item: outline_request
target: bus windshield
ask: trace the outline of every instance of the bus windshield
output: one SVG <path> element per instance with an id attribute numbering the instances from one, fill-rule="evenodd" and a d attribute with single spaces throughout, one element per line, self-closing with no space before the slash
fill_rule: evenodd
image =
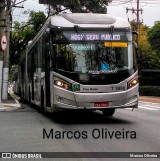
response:
<path id="1" fill-rule="evenodd" d="M 76 72 L 85 74 L 87 73 L 91 74 L 110 73 L 116 73 L 117 71 L 128 70 L 132 68 L 133 68 L 133 55 L 132 44 L 130 40 L 129 42 L 126 35 L 124 35 L 116 34 L 112 35 L 112 39 L 109 34 L 104 36 L 105 35 L 99 34 L 78 34 L 69 34 L 63 33 L 64 39 L 61 35 L 61 40 L 56 40 L 56 44 L 53 44 L 54 48 L 54 51 L 56 51 L 56 68 L 59 69 L 70 72 Z M 123 39 L 120 38 L 123 36 Z"/>

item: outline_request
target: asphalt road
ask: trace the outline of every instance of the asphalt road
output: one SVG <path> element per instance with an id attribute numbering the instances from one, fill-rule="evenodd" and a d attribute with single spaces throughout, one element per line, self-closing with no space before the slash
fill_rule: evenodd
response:
<path id="1" fill-rule="evenodd" d="M 103 116 L 101 112 L 96 111 L 94 112 L 74 111 L 60 112 L 47 116 L 40 113 L 36 108 L 32 108 L 26 104 L 22 104 L 22 108 L 14 111 L 6 112 L 0 112 L 0 152 L 154 152 L 160 152 L 160 109 L 159 104 L 151 104 L 142 102 L 139 104 L 139 108 L 133 111 L 130 109 L 117 109 L 113 117 L 108 118 Z M 75 161 L 113 161 L 144 160 L 152 161 L 153 160 L 160 160 L 151 158 L 125 159 L 94 158 L 90 159 L 84 158 L 63 158 L 57 159 L 44 159 L 42 160 Z M 49 135 L 50 131 L 53 135 L 53 138 Z M 16 158 L 11 160 L 17 160 Z"/>

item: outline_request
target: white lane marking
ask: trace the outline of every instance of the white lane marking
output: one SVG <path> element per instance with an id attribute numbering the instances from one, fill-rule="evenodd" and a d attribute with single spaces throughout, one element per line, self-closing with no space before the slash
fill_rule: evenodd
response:
<path id="1" fill-rule="evenodd" d="M 158 105 L 160 106 L 160 103 L 156 103 L 150 102 L 139 101 L 139 103 L 147 104 Z"/>
<path id="2" fill-rule="evenodd" d="M 160 107 L 151 105 L 146 104 L 144 105 L 140 104 L 140 106 L 151 107 L 158 109 L 160 109 Z"/>
<path id="3" fill-rule="evenodd" d="M 151 106 L 151 108 L 144 106 L 139 106 L 137 107 L 149 110 L 158 110 L 160 109 L 152 108 Z"/>

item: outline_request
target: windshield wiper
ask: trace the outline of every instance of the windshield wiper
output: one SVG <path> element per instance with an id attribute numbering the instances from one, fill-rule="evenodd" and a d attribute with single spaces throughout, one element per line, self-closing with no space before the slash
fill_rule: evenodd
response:
<path id="1" fill-rule="evenodd" d="M 81 40 L 82 45 L 84 46 L 87 52 L 86 53 L 84 57 L 87 55 L 88 57 L 92 57 L 91 51 L 90 48 L 86 43 L 85 35 L 82 33 L 80 26 L 76 25 L 74 25 L 74 28 L 77 34 L 80 35 L 81 35 L 82 39 Z M 92 62 L 91 63 L 92 65 Z"/>
<path id="2" fill-rule="evenodd" d="M 81 43 L 82 41 L 82 43 L 86 48 L 87 50 L 88 48 L 86 44 L 86 40 L 81 30 L 80 26 L 76 25 L 74 25 L 74 28 L 77 34 L 82 36 Z"/>

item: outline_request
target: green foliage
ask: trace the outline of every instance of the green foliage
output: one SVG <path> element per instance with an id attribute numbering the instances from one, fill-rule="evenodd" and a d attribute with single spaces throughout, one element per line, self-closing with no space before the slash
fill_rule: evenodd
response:
<path id="1" fill-rule="evenodd" d="M 160 96 L 160 86 L 140 86 L 139 91 L 141 96 Z"/>
<path id="2" fill-rule="evenodd" d="M 112 0 L 67 0 L 64 6 L 52 6 L 52 9 L 56 11 L 55 13 L 58 13 L 63 11 L 66 9 L 67 9 L 68 9 L 73 13 L 90 13 L 88 12 L 95 13 L 106 13 L 107 11 L 107 6 L 109 2 L 112 2 Z M 64 8 L 63 7 L 66 7 L 65 8 L 64 10 Z"/>
<path id="3" fill-rule="evenodd" d="M 45 22 L 46 21 L 46 17 L 44 13 L 42 12 L 37 12 L 31 11 L 29 15 L 30 18 L 29 19 L 28 24 L 32 25 L 34 32 L 37 33 L 41 28 Z"/>
<path id="4" fill-rule="evenodd" d="M 159 51 L 154 49 L 155 48 L 151 46 L 154 45 L 150 43 L 150 40 L 148 35 L 150 35 L 151 38 L 152 36 L 151 32 L 152 30 L 148 28 L 148 27 L 144 25 L 140 25 L 139 32 L 139 52 L 141 59 L 139 64 L 139 68 L 140 70 L 143 69 L 160 69 L 160 58 Z M 134 24 L 131 22 L 132 29 L 134 30 Z"/>
<path id="5" fill-rule="evenodd" d="M 144 48 L 140 46 L 139 49 L 140 54 L 141 58 L 140 69 L 153 69 L 157 70 L 155 69 L 160 69 L 160 60 L 158 56 L 156 51 L 153 51 L 150 47 L 146 48 Z"/>
<path id="6" fill-rule="evenodd" d="M 156 47 L 153 46 L 155 45 L 153 41 L 157 35 L 155 34 L 157 34 L 153 28 L 155 28 L 154 27 L 150 29 L 149 27 L 143 24 L 142 23 L 139 27 L 139 52 L 141 60 L 140 61 L 138 65 L 140 70 L 143 69 L 160 69 L 160 54 L 159 50 L 160 49 L 156 50 Z M 133 31 L 136 30 L 136 26 L 137 26 L 134 22 L 130 22 L 131 26 Z M 133 40 L 136 41 L 136 37 L 133 37 Z M 152 41 L 153 43 L 153 44 L 151 43 Z M 160 34 L 160 29 L 159 32 Z M 153 40 L 151 40 L 152 38 Z M 157 26 L 156 27 L 157 29 Z"/>
<path id="7" fill-rule="evenodd" d="M 106 0 L 70 0 L 66 6 L 67 7 L 71 10 L 71 12 L 75 13 L 76 12 L 85 12 L 100 13 L 106 13 L 107 10 L 106 7 L 108 5 L 108 1 Z"/>
<path id="8" fill-rule="evenodd" d="M 44 13 L 42 12 L 38 12 L 30 11 L 29 16 L 29 21 L 24 24 L 25 23 L 14 22 L 13 27 L 14 28 L 12 32 L 10 46 L 10 67 L 14 64 L 18 64 L 20 60 L 20 56 L 21 56 L 29 41 L 32 40 L 37 33 L 41 28 L 44 23 L 45 23 L 46 19 L 46 17 Z"/>
<path id="9" fill-rule="evenodd" d="M 156 51 L 160 57 L 160 21 L 157 21 L 152 28 L 149 29 L 148 34 L 148 38 L 152 48 L 155 50 L 156 50 Z"/>

